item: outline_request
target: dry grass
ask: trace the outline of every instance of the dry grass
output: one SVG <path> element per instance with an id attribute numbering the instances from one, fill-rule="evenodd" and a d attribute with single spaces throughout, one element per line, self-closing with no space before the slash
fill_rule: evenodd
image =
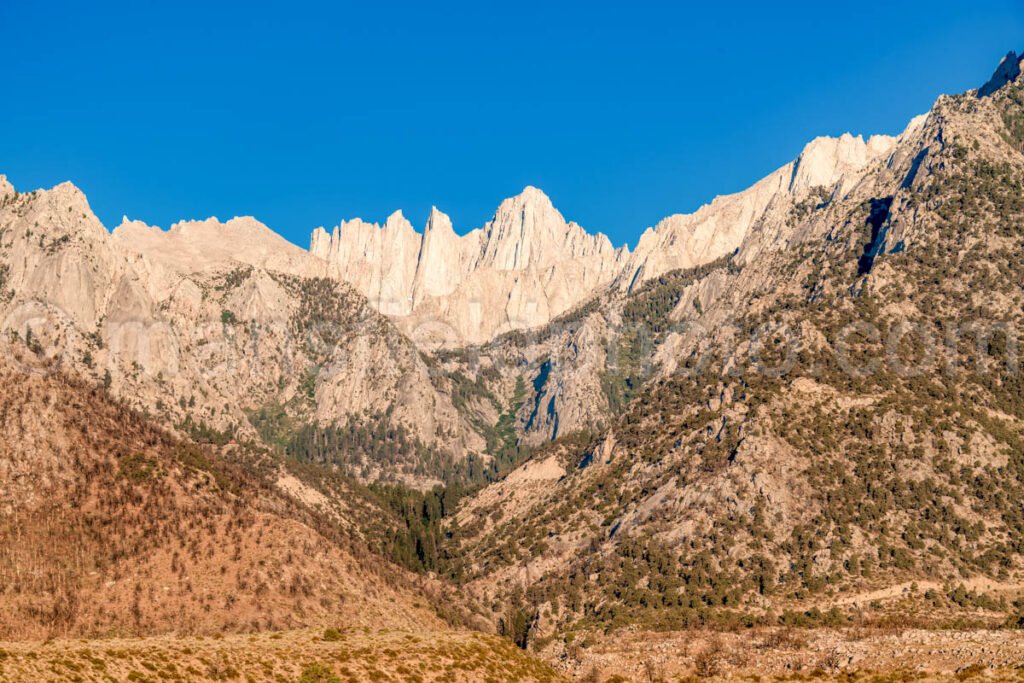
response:
<path id="1" fill-rule="evenodd" d="M 84 682 L 130 681 L 141 683 L 163 681 L 197 682 L 220 681 L 327 683 L 353 683 L 357 681 L 440 681 L 493 682 L 516 681 L 552 682 L 565 680 L 551 668 L 499 637 L 467 632 L 418 632 L 333 628 L 326 639 L 324 630 L 305 630 L 205 638 L 162 636 L 141 639 L 61 640 L 42 642 L 0 643 L 0 681 L 69 681 Z"/>
<path id="2" fill-rule="evenodd" d="M 793 629 L 781 628 L 720 633 L 699 630 L 662 633 L 631 631 L 605 635 L 590 634 L 590 645 L 578 648 L 572 663 L 579 680 L 607 683 L 612 680 L 650 683 L 656 681 L 697 683 L 701 681 L 834 681 L 874 683 L 961 681 L 1013 681 L 1024 683 L 1024 632 L 995 630 L 875 632 L 868 635 L 857 629 Z M 558 660 L 556 648 L 544 651 L 547 659 Z"/>

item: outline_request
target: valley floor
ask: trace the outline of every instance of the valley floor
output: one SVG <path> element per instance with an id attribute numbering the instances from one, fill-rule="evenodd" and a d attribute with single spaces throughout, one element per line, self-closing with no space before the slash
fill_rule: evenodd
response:
<path id="1" fill-rule="evenodd" d="M 276 683 L 342 683 L 369 681 L 452 681 L 481 682 L 530 681 L 641 682 L 706 680 L 891 682 L 900 681 L 1024 681 L 1024 632 L 991 630 L 953 631 L 843 629 L 761 629 L 740 633 L 677 632 L 623 634 L 560 653 L 544 652 L 554 668 L 496 636 L 465 632 L 372 631 L 359 628 L 293 631 L 207 637 L 189 636 L 0 643 L 0 681 L 14 683 L 45 681 L 111 682 L 206 681 L 272 681 Z"/>
<path id="2" fill-rule="evenodd" d="M 399 681 L 502 682 L 512 680 L 538 683 L 567 680 L 545 664 L 515 647 L 510 641 L 493 636 L 464 632 L 435 632 L 371 631 L 367 629 L 324 629 L 206 637 L 161 636 L 133 639 L 62 640 L 39 642 L 0 643 L 0 680 L 4 683 L 35 683 L 43 681 L 117 682 L 130 681 L 134 683 L 232 681 L 290 683 L 344 683 L 368 681 Z"/>
<path id="3" fill-rule="evenodd" d="M 821 629 L 772 628 L 733 633 L 684 632 L 662 633 L 637 632 L 591 643 L 587 648 L 570 648 L 561 657 L 560 667 L 578 680 L 617 681 L 745 680 L 750 681 L 868 681 L 881 683 L 891 681 L 1024 681 L 1024 631 L 994 630 L 955 631 L 951 630 Z"/>

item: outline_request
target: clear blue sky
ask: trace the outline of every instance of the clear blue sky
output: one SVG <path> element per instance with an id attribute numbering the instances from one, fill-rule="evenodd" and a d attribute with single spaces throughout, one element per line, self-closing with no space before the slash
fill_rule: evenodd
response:
<path id="1" fill-rule="evenodd" d="M 715 195 L 741 189 L 791 159 L 816 134 L 896 133 L 940 93 L 961 91 L 984 82 L 1007 49 L 1024 50 L 1024 0 L 967 2 L 739 3 L 552 2 L 409 2 L 267 3 L 29 2 L 0 0 L 0 169 L 22 191 L 70 180 L 83 188 L 101 219 L 112 228 L 123 214 L 165 227 L 179 219 L 252 214 L 303 247 L 313 227 L 356 215 L 376 221 L 400 207 L 420 229 L 432 203 L 451 215 L 460 233 L 483 224 L 500 201 L 530 183 L 543 188 L 567 217 L 633 245 L 642 229 L 670 213 L 691 211 Z"/>

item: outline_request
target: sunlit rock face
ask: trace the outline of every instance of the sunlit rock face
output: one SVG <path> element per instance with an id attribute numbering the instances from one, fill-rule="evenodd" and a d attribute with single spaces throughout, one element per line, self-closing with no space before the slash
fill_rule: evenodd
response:
<path id="1" fill-rule="evenodd" d="M 455 233 L 449 217 L 434 208 L 421 235 L 398 213 L 391 215 L 383 226 L 358 220 L 344 221 L 329 234 L 321 228 L 312 233 L 311 252 L 329 263 L 329 273 L 352 284 L 382 312 L 397 317 L 402 328 L 420 342 L 434 341 L 448 345 L 484 342 L 505 331 L 540 326 L 580 303 L 614 280 L 629 254 L 626 248 L 615 249 L 604 234 L 590 234 L 577 224 L 566 220 L 542 191 L 528 186 L 521 194 L 503 201 L 488 224 L 461 236 Z"/>
<path id="2" fill-rule="evenodd" d="M 328 273 L 353 285 L 380 311 L 395 318 L 402 329 L 420 343 L 454 346 L 487 342 L 502 332 L 540 327 L 610 287 L 627 290 L 671 270 L 701 266 L 737 250 L 753 224 L 771 214 L 783 215 L 813 194 L 845 195 L 869 167 L 893 151 L 898 138 L 881 135 L 865 139 L 846 134 L 836 138 L 820 137 L 809 143 L 797 158 L 742 192 L 721 196 L 691 214 L 671 215 L 643 233 L 634 252 L 625 247 L 615 248 L 603 233 L 591 234 L 574 222 L 567 221 L 541 190 L 528 186 L 519 195 L 503 200 L 488 224 L 459 236 L 447 215 L 434 208 L 421 234 L 397 211 L 382 226 L 357 219 L 341 222 L 331 233 L 319 227 L 311 236 L 311 252 L 328 263 Z"/>

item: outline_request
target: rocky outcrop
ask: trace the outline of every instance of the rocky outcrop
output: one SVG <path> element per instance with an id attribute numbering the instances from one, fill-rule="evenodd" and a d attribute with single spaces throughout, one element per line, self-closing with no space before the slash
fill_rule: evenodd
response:
<path id="1" fill-rule="evenodd" d="M 378 310 L 387 315 L 406 315 L 411 312 L 410 297 L 422 240 L 399 210 L 390 216 L 382 227 L 359 220 L 343 221 L 330 237 L 321 229 L 315 230 L 311 243 L 311 252 L 333 265 L 332 272 L 339 275 L 367 298 Z M 335 237 L 342 234 L 346 235 L 344 240 Z"/>
<path id="2" fill-rule="evenodd" d="M 0 199 L 5 199 L 15 193 L 14 188 L 8 180 L 6 175 L 0 174 Z"/>
<path id="3" fill-rule="evenodd" d="M 434 208 L 421 235 L 397 212 L 381 226 L 357 219 L 343 222 L 329 234 L 319 227 L 311 238 L 311 252 L 328 262 L 331 274 L 353 285 L 381 311 L 396 317 L 401 328 L 422 344 L 457 346 L 484 342 L 505 331 L 540 326 L 570 309 L 614 279 L 628 254 L 627 248 L 615 249 L 604 234 L 589 234 L 576 223 L 566 221 L 542 191 L 528 186 L 521 194 L 503 201 L 488 224 L 459 237 L 454 231 L 449 217 Z"/>
<path id="4" fill-rule="evenodd" d="M 977 97 L 981 98 L 990 96 L 1007 84 L 1015 81 L 1019 76 L 1021 72 L 1021 62 L 1024 61 L 1024 54 L 1019 55 L 1015 52 L 1011 50 L 1006 54 L 989 80 L 977 90 Z"/>
<path id="5" fill-rule="evenodd" d="M 672 215 L 643 233 L 635 250 L 615 283 L 621 288 L 629 290 L 649 279 L 673 270 L 701 266 L 733 252 L 742 244 L 751 227 L 770 213 L 786 216 L 798 202 L 804 201 L 820 189 L 823 198 L 845 195 L 872 161 L 882 158 L 895 147 L 896 138 L 880 135 L 870 137 L 866 142 L 862 137 L 845 134 L 837 138 L 821 137 L 809 142 L 797 159 L 782 167 L 744 191 L 718 197 L 692 214 Z"/>
<path id="6" fill-rule="evenodd" d="M 124 217 L 121 224 L 113 230 L 113 237 L 129 250 L 143 255 L 152 262 L 181 273 L 211 272 L 231 264 L 246 265 L 307 277 L 322 275 L 325 269 L 304 250 L 292 244 L 251 216 L 233 218 L 223 223 L 215 217 L 200 221 L 183 221 L 175 224 L 166 230 Z"/>

